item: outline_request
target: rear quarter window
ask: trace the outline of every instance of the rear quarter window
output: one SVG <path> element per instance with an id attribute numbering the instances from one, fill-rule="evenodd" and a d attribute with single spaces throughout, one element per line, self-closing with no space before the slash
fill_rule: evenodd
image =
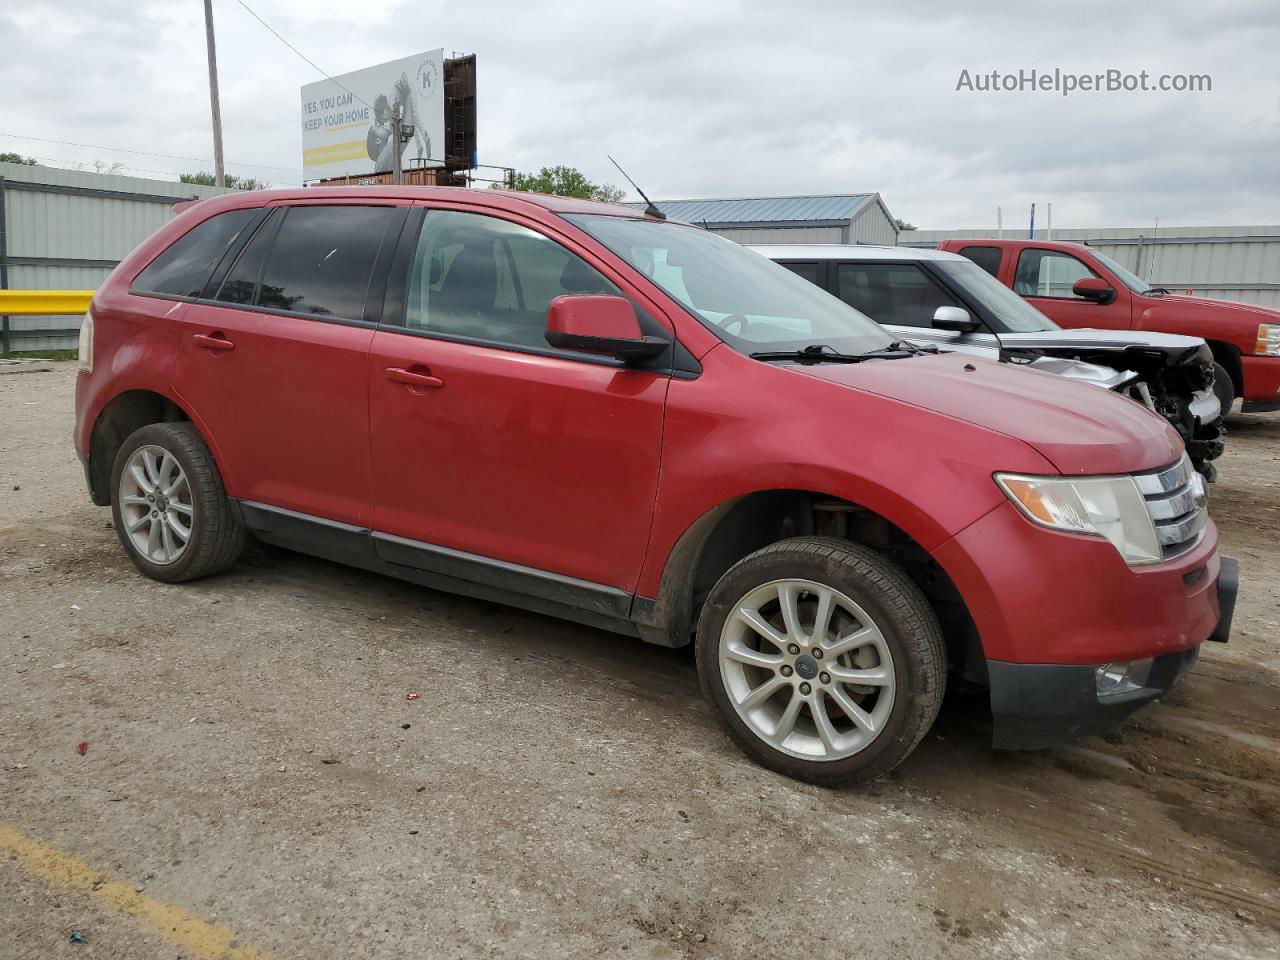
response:
<path id="1" fill-rule="evenodd" d="M 960 255 L 974 262 L 993 277 L 998 277 L 1002 253 L 1000 248 L 974 245 L 962 248 L 958 251 Z"/>
<path id="2" fill-rule="evenodd" d="M 235 245 L 244 231 L 256 221 L 262 211 L 253 208 L 225 212 L 204 221 L 173 242 L 140 273 L 131 286 L 133 292 L 193 298 L 200 296 L 207 280 L 224 255 Z"/>

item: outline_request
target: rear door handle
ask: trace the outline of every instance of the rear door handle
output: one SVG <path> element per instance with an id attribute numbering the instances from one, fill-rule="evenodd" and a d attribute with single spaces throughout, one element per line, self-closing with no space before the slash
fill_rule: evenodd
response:
<path id="1" fill-rule="evenodd" d="M 206 349 L 217 351 L 229 351 L 235 349 L 235 344 L 231 341 L 217 334 L 212 335 L 198 334 L 194 334 L 193 340 L 197 346 Z"/>
<path id="2" fill-rule="evenodd" d="M 428 373 L 422 373 L 403 368 L 387 368 L 385 372 L 387 379 L 395 382 L 418 387 L 439 388 L 444 386 L 443 380 Z"/>

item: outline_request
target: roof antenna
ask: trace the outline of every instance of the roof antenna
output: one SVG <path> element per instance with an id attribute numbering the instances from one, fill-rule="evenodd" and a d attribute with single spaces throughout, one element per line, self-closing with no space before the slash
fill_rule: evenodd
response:
<path id="1" fill-rule="evenodd" d="M 664 221 L 666 217 L 629 176 L 611 155 L 607 155 L 608 158 L 639 194 L 646 203 L 645 215 L 653 217 Z"/>

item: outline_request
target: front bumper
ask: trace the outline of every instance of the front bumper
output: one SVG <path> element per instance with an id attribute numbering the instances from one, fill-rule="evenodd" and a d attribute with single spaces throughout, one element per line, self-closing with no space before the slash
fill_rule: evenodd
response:
<path id="1" fill-rule="evenodd" d="M 1123 694 L 1099 697 L 1095 688 L 1095 664 L 1035 664 L 987 661 L 993 722 L 993 746 L 999 749 L 1041 749 L 1081 737 L 1111 733 L 1144 704 L 1164 695 L 1181 681 L 1198 657 L 1198 644 L 1188 649 L 1155 657 L 1146 686 Z M 1216 590 L 1221 617 L 1210 639 L 1225 642 L 1229 636 L 1238 586 L 1238 565 L 1235 559 L 1223 557 Z"/>
<path id="2" fill-rule="evenodd" d="M 975 624 L 986 660 L 1016 663 L 1077 665 L 1136 659 L 1181 652 L 1205 642 L 1221 619 L 1217 589 L 1221 565 L 1216 527 L 1210 520 L 1198 545 L 1172 560 L 1147 566 L 1130 567 L 1110 544 L 1100 538 L 1047 530 L 1028 521 L 1011 502 L 1004 503 L 934 550 L 934 555 L 957 587 Z"/>
<path id="3" fill-rule="evenodd" d="M 1211 387 L 1194 393 L 1188 407 L 1190 414 L 1198 420 L 1201 425 L 1215 424 L 1223 415 L 1220 401 L 1215 391 Z"/>
<path id="4" fill-rule="evenodd" d="M 1280 410 L 1280 357 L 1258 356 L 1245 356 L 1241 357 L 1244 386 L 1242 412 L 1263 412 Z"/>

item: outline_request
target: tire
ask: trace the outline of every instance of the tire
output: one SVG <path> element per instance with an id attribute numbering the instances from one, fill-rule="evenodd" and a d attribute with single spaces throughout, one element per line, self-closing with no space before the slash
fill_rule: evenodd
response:
<path id="1" fill-rule="evenodd" d="M 1234 383 L 1228 370 L 1219 363 L 1215 362 L 1213 366 L 1214 376 L 1214 382 L 1213 389 L 1218 398 L 1221 405 L 1221 415 L 1225 418 L 1230 412 L 1235 399 Z"/>
<path id="2" fill-rule="evenodd" d="M 111 483 L 113 525 L 121 542 L 134 564 L 147 576 L 163 582 L 182 582 L 218 573 L 233 565 L 244 548 L 246 535 L 238 514 L 226 497 L 221 477 L 208 448 L 192 423 L 155 423 L 138 429 L 125 440 L 112 466 Z M 151 530 L 160 531 L 154 540 L 150 539 Z M 156 470 L 163 475 L 158 483 Z M 185 523 L 186 539 L 181 538 Z"/>
<path id="3" fill-rule="evenodd" d="M 867 783 L 887 774 L 912 752 L 937 717 L 947 680 L 944 644 L 937 618 L 920 590 L 897 565 L 870 548 L 840 539 L 807 537 L 785 540 L 756 551 L 730 568 L 713 588 L 699 618 L 696 641 L 697 666 L 704 694 L 714 705 L 730 736 L 749 756 L 767 768 L 800 780 L 827 786 Z M 830 592 L 829 628 L 813 638 L 825 591 Z M 768 641 L 737 611 L 752 610 L 778 643 Z M 837 691 L 863 713 L 862 726 L 837 701 Z M 782 596 L 795 597 L 792 618 L 782 614 Z M 848 682 L 851 670 L 876 685 Z M 777 692 L 757 701 L 771 684 Z"/>

